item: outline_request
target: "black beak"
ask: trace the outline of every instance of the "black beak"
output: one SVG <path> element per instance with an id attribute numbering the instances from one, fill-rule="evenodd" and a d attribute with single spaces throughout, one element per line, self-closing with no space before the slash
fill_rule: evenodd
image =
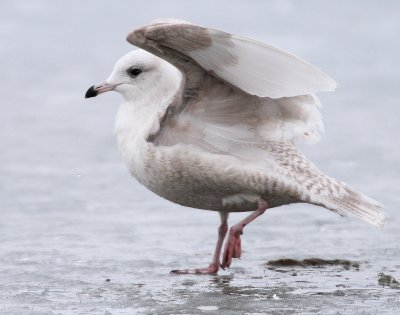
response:
<path id="1" fill-rule="evenodd" d="M 85 95 L 85 98 L 89 98 L 97 96 L 98 92 L 96 90 L 94 85 L 90 87 L 87 91 Z"/>
<path id="2" fill-rule="evenodd" d="M 85 95 L 85 98 L 89 98 L 94 97 L 102 93 L 110 91 L 113 91 L 115 87 L 119 85 L 120 84 L 113 84 L 104 82 L 100 84 L 91 86 L 87 91 Z"/>

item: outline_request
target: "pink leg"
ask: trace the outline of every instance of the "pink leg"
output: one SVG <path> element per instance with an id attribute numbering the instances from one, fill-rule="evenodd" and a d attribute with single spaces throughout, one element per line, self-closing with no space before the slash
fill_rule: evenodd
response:
<path id="1" fill-rule="evenodd" d="M 218 239 L 215 250 L 213 258 L 211 264 L 206 268 L 194 269 L 190 269 L 172 270 L 171 273 L 176 274 L 215 274 L 218 272 L 220 264 L 220 258 L 222 245 L 227 232 L 228 226 L 227 221 L 229 213 L 225 212 L 219 212 L 221 219 L 221 224 L 218 230 Z"/>
<path id="2" fill-rule="evenodd" d="M 221 267 L 224 269 L 229 268 L 231 264 L 232 258 L 241 258 L 241 242 L 240 235 L 242 235 L 244 227 L 266 211 L 267 207 L 268 207 L 267 202 L 262 199 L 260 199 L 258 203 L 258 209 L 234 226 L 232 226 L 229 232 L 229 237 L 227 243 L 226 241 Z"/>

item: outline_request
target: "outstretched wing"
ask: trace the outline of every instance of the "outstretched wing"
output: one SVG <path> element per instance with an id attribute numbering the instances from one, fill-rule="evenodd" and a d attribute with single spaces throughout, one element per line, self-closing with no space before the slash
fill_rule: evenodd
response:
<path id="1" fill-rule="evenodd" d="M 331 91 L 335 89 L 336 85 L 335 81 L 318 69 L 300 58 L 279 49 L 247 38 L 227 33 L 217 30 L 198 26 L 179 21 L 167 20 L 138 29 L 128 35 L 128 41 L 165 59 L 177 66 L 182 66 L 182 59 L 196 63 L 206 71 L 252 95 L 274 98 L 288 97 L 315 93 L 319 91 Z"/>
<path id="2" fill-rule="evenodd" d="M 129 42 L 162 58 L 179 68 L 183 75 L 181 89 L 161 120 L 158 131 L 149 136 L 149 140 L 159 145 L 173 145 L 179 143 L 193 144 L 208 149 L 234 154 L 242 145 L 263 146 L 266 141 L 289 141 L 300 139 L 318 140 L 323 127 L 320 114 L 317 109 L 318 101 L 311 93 L 321 90 L 332 90 L 336 85 L 332 79 L 314 67 L 299 58 L 275 48 L 247 39 L 216 30 L 205 28 L 179 21 L 168 21 L 155 23 L 138 29 L 129 34 L 127 38 Z"/>

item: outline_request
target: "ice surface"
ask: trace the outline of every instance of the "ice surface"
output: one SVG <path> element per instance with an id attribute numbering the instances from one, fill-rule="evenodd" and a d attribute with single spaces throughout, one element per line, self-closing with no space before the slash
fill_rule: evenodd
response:
<path id="1" fill-rule="evenodd" d="M 0 314 L 235 314 L 307 314 L 312 313 L 335 314 L 394 314 L 400 307 L 399 289 L 378 285 L 379 273 L 400 279 L 399 213 L 400 197 L 399 99 L 400 57 L 400 3 L 396 1 L 212 1 L 2 1 L 0 13 L 0 60 L 1 64 L 0 107 Z M 114 118 L 120 98 L 116 93 L 89 100 L 82 98 L 88 87 L 105 79 L 117 59 L 132 48 L 125 40 L 127 32 L 160 16 L 174 17 L 252 37 L 290 51 L 318 66 L 338 81 L 341 87 L 334 93 L 321 94 L 326 133 L 321 144 L 304 148 L 308 156 L 327 173 L 343 180 L 386 205 L 387 223 L 383 231 L 353 219 L 343 219 L 323 209 L 301 205 L 273 209 L 247 227 L 243 239 L 243 258 L 233 262 L 233 268 L 216 276 L 178 276 L 168 274 L 173 268 L 204 267 L 209 263 L 216 238 L 218 214 L 183 208 L 158 198 L 130 178 L 118 155 L 112 131 Z M 268 261 L 286 258 L 301 260 L 314 257 L 324 259 L 343 259 L 359 263 L 359 270 L 337 266 L 295 266 L 268 270 Z M 244 215 L 231 215 L 230 222 L 235 222 Z"/>

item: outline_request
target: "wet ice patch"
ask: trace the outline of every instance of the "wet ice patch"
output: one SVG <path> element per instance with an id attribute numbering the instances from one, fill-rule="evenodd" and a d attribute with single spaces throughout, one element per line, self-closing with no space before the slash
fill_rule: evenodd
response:
<path id="1" fill-rule="evenodd" d="M 400 288 L 400 283 L 392 276 L 387 274 L 381 273 L 379 273 L 378 278 L 378 284 L 384 287 L 387 286 L 387 287 L 396 288 Z"/>
<path id="2" fill-rule="evenodd" d="M 203 311 L 211 311 L 218 310 L 218 308 L 219 307 L 210 305 L 208 306 L 200 306 L 196 308 Z"/>
<path id="3" fill-rule="evenodd" d="M 276 268 L 283 267 L 315 267 L 320 268 L 330 266 L 337 266 L 341 267 L 346 270 L 352 269 L 359 270 L 360 264 L 356 262 L 344 259 L 332 259 L 330 260 L 318 258 L 309 258 L 301 260 L 292 259 L 286 258 L 282 258 L 284 259 L 272 260 L 266 263 L 268 269 L 278 271 L 283 271 Z"/>

